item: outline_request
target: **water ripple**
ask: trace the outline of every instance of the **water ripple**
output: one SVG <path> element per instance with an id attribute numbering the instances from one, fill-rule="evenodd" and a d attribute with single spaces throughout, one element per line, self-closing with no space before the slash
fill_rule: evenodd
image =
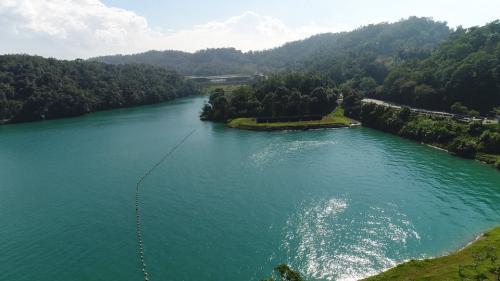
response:
<path id="1" fill-rule="evenodd" d="M 388 257 L 390 251 L 396 248 L 404 249 L 410 239 L 420 240 L 420 237 L 411 223 L 405 215 L 386 209 L 392 206 L 378 207 L 370 207 L 354 216 L 347 199 L 332 198 L 325 201 L 318 201 L 302 208 L 288 219 L 285 229 L 285 237 L 281 245 L 288 254 L 292 265 L 309 277 L 322 280 L 356 280 L 370 275 L 395 265 L 397 261 Z M 390 211 L 391 215 L 385 214 Z M 394 247 L 395 243 L 399 247 Z"/>
<path id="2" fill-rule="evenodd" d="M 282 141 L 281 140 L 269 144 L 260 150 L 256 151 L 250 156 L 250 160 L 257 166 L 261 166 L 265 165 L 270 162 L 278 159 L 283 157 L 283 155 L 295 153 L 301 151 L 315 149 L 326 146 L 332 145 L 336 145 L 338 143 L 336 141 L 326 140 L 322 141 L 308 140 Z"/>

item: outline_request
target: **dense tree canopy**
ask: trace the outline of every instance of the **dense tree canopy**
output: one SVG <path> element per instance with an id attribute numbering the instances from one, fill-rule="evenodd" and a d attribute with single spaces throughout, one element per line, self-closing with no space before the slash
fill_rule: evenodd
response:
<path id="1" fill-rule="evenodd" d="M 449 40 L 442 44 L 429 58 L 419 61 L 409 61 L 391 70 L 384 81 L 383 85 L 375 95 L 380 98 L 420 107 L 450 110 L 464 114 L 469 113 L 471 109 L 479 111 L 483 114 L 487 114 L 500 105 L 500 21 L 496 21 L 481 27 L 475 27 L 468 29 L 459 28 L 451 35 Z"/>
<path id="2" fill-rule="evenodd" d="M 262 72 L 267 73 L 285 70 L 328 73 L 331 78 L 340 83 L 352 78 L 370 76 L 381 84 L 390 67 L 399 61 L 426 57 L 439 44 L 446 40 L 450 32 L 445 23 L 436 22 L 426 18 L 413 17 L 394 23 L 383 23 L 365 26 L 350 32 L 320 34 L 304 40 L 288 43 L 280 47 L 268 50 L 244 53 L 234 49 L 211 49 L 199 51 L 192 54 L 178 51 L 152 51 L 140 54 L 99 57 L 94 59 L 103 62 L 116 64 L 131 63 L 144 63 L 176 70 L 185 75 L 213 75 L 243 73 L 252 74 L 256 72 Z"/>
<path id="3" fill-rule="evenodd" d="M 5 121 L 19 122 L 79 115 L 94 111 L 113 108 L 155 103 L 195 93 L 197 91 L 195 85 L 186 81 L 179 74 L 160 68 L 142 65 L 125 65 L 117 66 L 94 62 L 76 61 L 63 61 L 23 55 L 5 55 L 0 57 L 0 121 Z"/>
<path id="4" fill-rule="evenodd" d="M 217 89 L 211 94 L 208 102 L 203 108 L 201 118 L 209 120 L 222 121 L 233 118 L 240 117 L 253 117 L 258 116 L 273 117 L 307 115 L 323 115 L 332 111 L 337 106 L 336 102 L 338 94 L 328 81 L 317 76 L 309 75 L 289 74 L 287 75 L 278 75 L 263 79 L 251 86 L 242 86 L 229 93 L 225 93 L 223 89 Z"/>
<path id="5" fill-rule="evenodd" d="M 131 55 L 119 55 L 99 57 L 90 60 L 113 64 L 127 64 L 131 63 L 151 65 L 177 71 L 185 75 L 205 76 L 210 75 L 237 74 L 252 74 L 258 71 L 257 65 L 251 61 L 247 55 L 240 51 L 233 48 L 222 48 L 218 49 L 209 49 L 191 53 L 170 50 L 164 51 L 150 51 L 143 53 Z"/>
<path id="6" fill-rule="evenodd" d="M 421 142 L 440 146 L 461 156 L 470 158 L 474 158 L 477 153 L 500 154 L 500 124 L 495 124 L 485 125 L 480 122 L 463 123 L 451 118 L 435 117 L 412 113 L 409 108 L 398 109 L 377 105 L 373 103 L 368 103 L 361 105 L 359 93 L 353 92 L 344 97 L 344 106 L 346 114 L 361 121 L 366 126 L 395 134 Z M 500 162 L 494 159 L 496 165 L 500 168 Z"/>
<path id="7" fill-rule="evenodd" d="M 500 23 L 496 21 L 484 26 L 465 29 L 461 28 L 451 31 L 446 24 L 426 18 L 411 17 L 395 23 L 383 23 L 365 26 L 350 32 L 317 35 L 301 41 L 292 42 L 271 50 L 243 53 L 234 49 L 212 49 L 200 51 L 193 54 L 173 51 L 160 52 L 156 51 L 128 56 L 113 56 L 96 58 L 96 60 L 115 64 L 133 62 L 141 62 L 178 70 L 183 73 L 193 75 L 213 75 L 235 73 L 249 73 L 262 72 L 266 73 L 286 72 L 317 73 L 327 78 L 343 89 L 353 89 L 365 96 L 371 96 L 419 107 L 451 111 L 456 109 L 467 115 L 489 114 L 496 107 L 500 107 Z"/>

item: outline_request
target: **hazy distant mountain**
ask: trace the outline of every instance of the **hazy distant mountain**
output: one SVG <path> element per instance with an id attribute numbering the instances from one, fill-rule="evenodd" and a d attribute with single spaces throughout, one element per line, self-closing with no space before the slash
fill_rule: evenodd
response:
<path id="1" fill-rule="evenodd" d="M 287 69 L 321 71 L 326 71 L 342 80 L 351 76 L 356 72 L 362 72 L 369 68 L 373 71 L 386 72 L 385 68 L 397 60 L 426 57 L 439 44 L 446 40 L 451 32 L 446 23 L 438 22 L 425 18 L 412 17 L 392 24 L 382 23 L 362 27 L 350 32 L 320 34 L 304 40 L 292 42 L 270 50 L 250 52 L 244 53 L 233 48 L 209 49 L 191 53 L 176 51 L 149 51 L 142 54 L 106 56 L 91 59 L 112 64 L 143 63 L 175 70 L 186 75 L 215 75 L 241 73 L 269 72 Z"/>

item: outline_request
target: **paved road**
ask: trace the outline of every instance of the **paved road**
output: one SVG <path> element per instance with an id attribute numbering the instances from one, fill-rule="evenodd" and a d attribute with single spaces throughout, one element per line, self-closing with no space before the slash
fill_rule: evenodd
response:
<path id="1" fill-rule="evenodd" d="M 484 123 L 491 123 L 491 122 L 495 123 L 495 120 L 488 119 L 484 117 L 472 118 L 464 116 L 446 112 L 429 110 L 425 109 L 417 108 L 407 106 L 412 112 L 416 112 L 422 114 L 443 117 L 453 118 L 463 122 L 481 121 Z M 393 103 L 381 100 L 374 99 L 368 98 L 362 99 L 362 103 L 373 103 L 379 105 L 393 108 L 397 109 L 401 109 L 403 105 L 400 105 Z"/>
<path id="2" fill-rule="evenodd" d="M 412 107 L 410 106 L 405 106 L 408 107 L 412 112 L 416 112 L 424 114 L 438 116 L 447 117 L 451 117 L 460 118 L 461 116 L 452 113 L 441 111 L 430 110 L 421 108 Z M 360 101 L 363 103 L 372 103 L 393 108 L 401 109 L 403 106 L 393 103 L 381 100 L 371 99 L 364 99 Z"/>
<path id="3" fill-rule="evenodd" d="M 418 112 L 420 113 L 433 115 L 440 116 L 455 117 L 459 117 L 458 115 L 446 112 L 429 110 L 407 106 L 412 112 Z M 366 98 L 361 101 L 364 103 L 373 103 L 384 106 L 399 109 L 403 108 L 401 107 L 403 106 L 389 102 L 381 100 Z"/>

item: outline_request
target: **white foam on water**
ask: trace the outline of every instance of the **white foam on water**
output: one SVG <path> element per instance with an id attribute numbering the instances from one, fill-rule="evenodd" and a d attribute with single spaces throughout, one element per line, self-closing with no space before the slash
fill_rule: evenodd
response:
<path id="1" fill-rule="evenodd" d="M 328 200 L 319 201 L 302 208 L 295 214 L 288 219 L 285 229 L 285 237 L 282 242 L 281 246 L 287 253 L 290 259 L 289 263 L 295 268 L 308 277 L 323 280 L 357 280 L 375 274 L 380 271 L 396 265 L 397 261 L 388 257 L 389 243 L 404 248 L 407 243 L 408 239 L 420 239 L 410 222 L 404 215 L 391 211 L 391 216 L 387 216 L 385 209 L 373 207 L 363 211 L 367 213 L 355 218 L 345 213 L 349 206 L 348 201 L 344 199 L 333 198 Z"/>
<path id="2" fill-rule="evenodd" d="M 269 144 L 261 150 L 251 155 L 250 158 L 251 162 L 259 166 L 264 165 L 274 160 L 281 158 L 285 154 L 289 154 L 294 153 L 298 151 L 314 149 L 320 148 L 324 146 L 331 145 L 335 145 L 338 143 L 334 141 L 319 141 L 309 140 L 305 141 L 301 140 L 295 141 L 283 141 Z"/>

